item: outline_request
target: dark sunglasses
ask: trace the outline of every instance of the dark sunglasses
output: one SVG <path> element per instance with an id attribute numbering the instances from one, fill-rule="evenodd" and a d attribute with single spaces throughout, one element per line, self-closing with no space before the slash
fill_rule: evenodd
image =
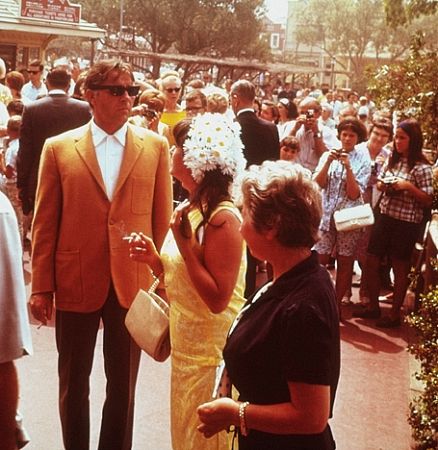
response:
<path id="1" fill-rule="evenodd" d="M 174 88 L 165 88 L 165 91 L 169 93 L 173 93 L 172 92 L 176 93 L 180 92 L 181 88 L 182 87 L 178 87 Z"/>
<path id="2" fill-rule="evenodd" d="M 126 91 L 130 97 L 134 97 L 138 94 L 140 87 L 138 86 L 132 86 L 110 85 L 101 85 L 97 86 L 93 85 L 94 86 L 90 86 L 90 90 L 108 90 L 111 95 L 114 96 L 122 96 Z"/>
<path id="3" fill-rule="evenodd" d="M 27 71 L 29 74 L 33 74 L 34 75 L 40 73 L 40 71 L 29 70 Z"/>

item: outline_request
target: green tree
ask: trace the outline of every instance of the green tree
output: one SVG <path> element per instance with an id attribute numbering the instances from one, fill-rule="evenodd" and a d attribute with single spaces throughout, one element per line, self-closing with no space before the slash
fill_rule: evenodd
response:
<path id="1" fill-rule="evenodd" d="M 401 117 L 415 117 L 421 124 L 427 147 L 435 151 L 438 146 L 438 73 L 436 69 L 438 65 L 438 55 L 436 51 L 425 49 L 423 40 L 421 35 L 417 35 L 413 41 L 409 55 L 405 60 L 389 65 L 384 65 L 370 76 L 369 90 L 373 91 L 377 102 L 382 104 L 389 99 L 393 99 L 395 108 L 399 113 Z"/>
<path id="2" fill-rule="evenodd" d="M 417 24 L 413 24 L 408 27 L 398 27 L 391 29 L 387 24 L 385 19 L 384 4 L 382 0 L 308 0 L 297 13 L 300 25 L 297 31 L 297 40 L 302 43 L 319 47 L 329 56 L 336 61 L 338 65 L 351 72 L 351 79 L 353 87 L 360 90 L 365 88 L 367 81 L 365 68 L 370 65 L 379 66 L 384 61 L 393 61 L 400 57 L 409 48 L 410 38 Z M 431 30 L 431 34 L 436 32 Z"/>
<path id="3" fill-rule="evenodd" d="M 124 14 L 123 19 L 124 27 L 131 38 L 131 49 L 137 48 L 136 37 L 141 36 L 146 40 L 146 49 L 158 53 L 164 53 L 170 51 L 193 55 L 200 55 L 218 57 L 240 57 L 260 59 L 266 59 L 269 53 L 267 45 L 259 36 L 265 11 L 263 7 L 263 0 L 134 0 L 124 0 Z M 108 0 L 84 0 L 83 5 L 84 18 L 108 29 L 110 38 L 118 33 L 120 26 L 118 5 Z M 112 45 L 110 40 L 106 45 Z M 158 60 L 155 66 L 160 66 Z M 155 67 L 156 74 L 159 67 Z"/>
<path id="4" fill-rule="evenodd" d="M 387 21 L 393 28 L 399 25 L 403 25 L 422 15 L 434 15 L 438 10 L 438 0 L 384 0 Z"/>

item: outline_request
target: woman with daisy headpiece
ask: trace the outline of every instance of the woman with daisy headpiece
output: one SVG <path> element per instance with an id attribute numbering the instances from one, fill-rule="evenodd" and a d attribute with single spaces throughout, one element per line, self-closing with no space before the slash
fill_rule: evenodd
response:
<path id="1" fill-rule="evenodd" d="M 174 210 L 168 235 L 159 254 L 151 240 L 142 234 L 134 234 L 130 249 L 132 258 L 147 263 L 154 274 L 163 276 L 163 290 L 157 293 L 167 297 L 170 303 L 171 369 L 171 419 L 172 445 L 174 450 L 215 449 L 228 449 L 227 434 L 223 432 L 207 440 L 196 430 L 199 423 L 196 412 L 197 405 L 211 399 L 214 385 L 216 366 L 221 362 L 222 350 L 230 325 L 243 304 L 246 257 L 245 245 L 239 231 L 241 220 L 240 214 L 232 200 L 232 187 L 238 175 L 244 171 L 246 164 L 244 156 L 239 124 L 230 121 L 222 114 L 207 113 L 190 120 L 186 119 L 175 125 L 174 134 L 176 144 L 173 148 L 171 173 L 189 193 L 189 198 Z"/>

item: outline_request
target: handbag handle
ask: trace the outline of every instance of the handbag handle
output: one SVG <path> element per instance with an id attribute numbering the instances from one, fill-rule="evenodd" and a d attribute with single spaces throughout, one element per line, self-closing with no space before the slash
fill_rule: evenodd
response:
<path id="1" fill-rule="evenodd" d="M 163 273 L 162 273 L 158 276 L 157 277 L 151 269 L 150 271 L 153 278 L 153 281 L 147 292 L 150 294 L 154 293 L 158 286 L 160 282 L 160 279 Z"/>

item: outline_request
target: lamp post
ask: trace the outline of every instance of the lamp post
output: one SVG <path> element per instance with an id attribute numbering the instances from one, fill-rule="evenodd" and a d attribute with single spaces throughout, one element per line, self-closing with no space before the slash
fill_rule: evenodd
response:
<path id="1" fill-rule="evenodd" d="M 335 85 L 335 75 L 334 70 L 336 61 L 333 57 L 331 60 L 331 71 L 330 84 L 331 90 L 333 90 Z"/>
<path id="2" fill-rule="evenodd" d="M 124 0 L 120 0 L 120 26 L 118 40 L 118 50 L 121 50 L 122 44 L 122 35 L 123 29 L 124 11 Z"/>

